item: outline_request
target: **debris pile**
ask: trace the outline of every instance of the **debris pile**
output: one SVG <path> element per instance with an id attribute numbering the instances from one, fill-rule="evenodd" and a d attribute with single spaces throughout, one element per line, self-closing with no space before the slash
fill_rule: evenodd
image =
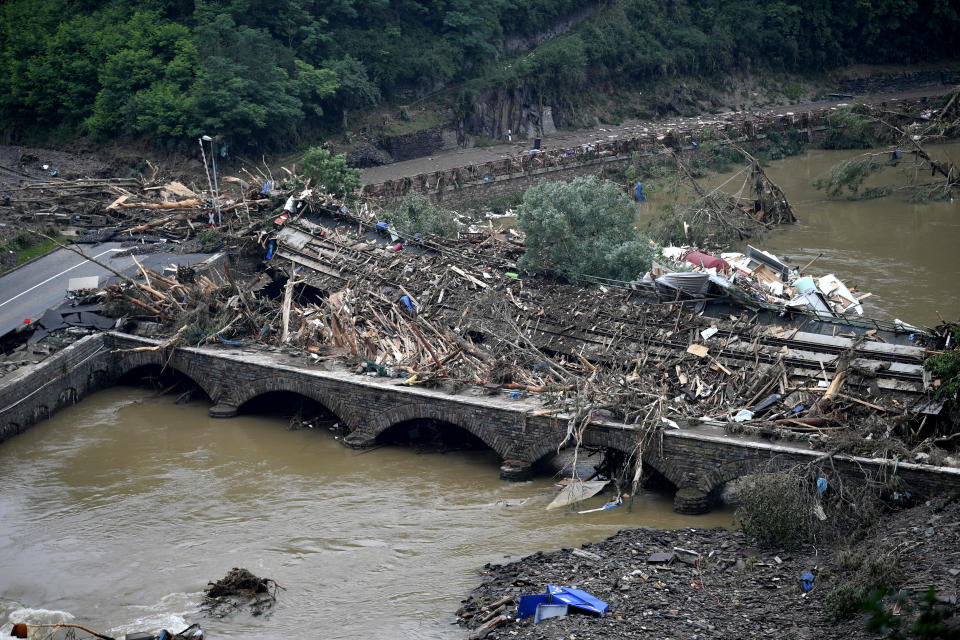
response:
<path id="1" fill-rule="evenodd" d="M 684 277 L 714 283 L 727 269 L 736 285 L 763 295 L 763 303 L 776 297 L 760 274 L 774 274 L 783 285 L 783 296 L 802 282 L 772 255 L 750 248 L 747 255 L 719 260 L 720 272 L 700 255 L 697 272 L 664 274 L 681 279 L 651 301 L 639 283 L 581 288 L 538 278 L 521 278 L 515 265 L 523 247 L 503 232 L 474 233 L 467 242 L 430 237 L 403 237 L 378 221 L 368 207 L 355 214 L 315 189 L 302 189 L 273 196 L 286 212 L 272 220 L 271 231 L 251 230 L 244 250 L 258 254 L 267 270 L 251 283 L 213 279 L 187 270 L 163 275 L 146 269 L 106 289 L 115 314 L 146 319 L 161 326 L 167 345 L 218 343 L 231 347 L 284 348 L 313 362 L 344 361 L 358 373 L 410 385 L 440 386 L 455 392 L 464 386 L 520 397 L 536 393 L 546 412 L 573 416 L 568 442 L 576 442 L 589 421 L 609 419 L 636 425 L 639 454 L 660 431 L 693 421 L 764 435 L 826 443 L 839 434 L 870 433 L 892 418 L 910 423 L 921 418 L 931 383 L 922 376 L 923 348 L 883 343 L 878 332 L 845 330 L 825 336 L 802 330 L 802 321 L 771 328 L 757 324 L 750 311 L 714 318 L 702 315 L 686 293 L 697 289 Z M 621 471 L 630 477 L 639 455 Z M 908 448 L 922 443 L 922 438 L 908 438 Z M 838 302 L 826 296 L 817 289 L 825 305 Z"/>
<path id="2" fill-rule="evenodd" d="M 675 240 L 679 239 L 704 246 L 724 246 L 757 236 L 779 224 L 794 224 L 797 219 L 791 206 L 779 186 L 769 178 L 756 158 L 734 142 L 728 139 L 727 143 L 749 162 L 740 171 L 724 183 L 708 192 L 699 183 L 677 154 L 667 146 L 662 147 L 678 167 L 680 176 L 690 184 L 695 196 L 689 204 L 662 217 L 660 235 Z M 743 181 L 737 193 L 729 193 L 722 190 L 725 185 L 742 175 Z"/>
<path id="3" fill-rule="evenodd" d="M 758 302 L 763 306 L 781 311 L 800 311 L 824 318 L 832 319 L 854 312 L 860 316 L 864 315 L 861 301 L 873 295 L 849 288 L 833 274 L 816 277 L 805 275 L 816 259 L 801 267 L 791 268 L 775 255 L 747 244 L 746 253 L 732 252 L 722 253 L 717 257 L 688 246 L 670 246 L 662 248 L 662 254 L 674 269 L 656 265 L 646 278 L 668 286 L 674 282 L 685 283 L 687 292 L 697 291 L 698 285 L 716 284 L 715 295 L 729 295 L 749 307 L 756 307 Z M 703 274 L 700 278 L 686 274 L 691 272 Z"/>
<path id="4" fill-rule="evenodd" d="M 491 227 L 452 239 L 398 232 L 378 217 L 375 205 L 338 201 L 289 170 L 287 183 L 247 173 L 238 194 L 219 202 L 233 230 L 227 239 L 237 259 L 260 263 L 260 273 L 251 282 L 241 279 L 231 261 L 218 276 L 186 268 L 160 273 L 137 264 L 135 276 L 114 273 L 120 280 L 102 290 L 106 315 L 140 321 L 126 330 L 167 337 L 162 346 L 218 344 L 228 347 L 283 349 L 316 363 L 341 360 L 359 374 L 383 378 L 390 384 L 441 386 L 454 392 L 465 386 L 518 398 L 536 393 L 545 412 L 572 416 L 567 442 L 576 442 L 589 421 L 618 420 L 635 426 L 638 455 L 661 430 L 697 422 L 763 435 L 826 442 L 839 433 L 871 433 L 893 418 L 909 425 L 924 418 L 933 382 L 922 375 L 923 349 L 912 344 L 885 344 L 879 331 L 848 326 L 827 336 L 803 329 L 810 319 L 859 309 L 859 297 L 830 275 L 814 281 L 787 267 L 771 254 L 749 247 L 745 255 L 712 256 L 672 247 L 668 256 L 696 271 L 682 272 L 660 265 L 642 281 L 581 288 L 538 277 L 521 277 L 516 264 L 524 250 L 518 236 Z M 769 306 L 798 313 L 775 327 L 763 327 L 751 311 L 740 309 L 713 317 L 701 313 L 708 289 L 724 297 L 738 294 L 755 308 Z M 629 478 L 641 456 L 635 455 L 622 472 Z M 908 448 L 922 443 L 926 434 L 907 437 Z M 264 207 L 259 213 L 242 205 L 256 202 Z M 754 180 L 774 192 L 760 172 Z M 174 203 L 181 206 L 188 195 L 181 190 Z M 139 226 L 168 218 L 167 211 Z M 944 435 L 945 426 L 935 426 L 934 436 Z"/>
<path id="5" fill-rule="evenodd" d="M 274 580 L 267 578 L 260 578 L 244 568 L 232 568 L 225 577 L 214 583 L 209 583 L 202 608 L 205 612 L 216 617 L 224 617 L 242 609 L 249 610 L 252 615 L 257 616 L 264 614 L 275 604 L 278 591 L 282 589 Z"/>

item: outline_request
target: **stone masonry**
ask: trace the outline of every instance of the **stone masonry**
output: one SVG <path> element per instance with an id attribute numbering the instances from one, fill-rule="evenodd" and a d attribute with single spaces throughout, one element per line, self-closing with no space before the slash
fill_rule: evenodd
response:
<path id="1" fill-rule="evenodd" d="M 505 394 L 485 395 L 478 390 L 456 394 L 400 384 L 396 379 L 361 376 L 341 368 L 322 370 L 308 360 L 279 352 L 242 348 L 185 348 L 130 351 L 137 348 L 158 346 L 159 342 L 114 332 L 86 337 L 34 367 L 23 369 L 0 382 L 0 441 L 10 438 L 97 389 L 109 386 L 129 371 L 146 366 L 171 368 L 195 381 L 212 401 L 210 416 L 227 418 L 237 414 L 245 403 L 265 393 L 280 391 L 296 393 L 315 400 L 335 414 L 348 432 L 345 443 L 355 447 L 370 447 L 385 430 L 404 421 L 435 419 L 473 434 L 502 457 L 501 477 L 512 479 L 528 479 L 533 465 L 556 452 L 567 433 L 568 416 L 548 413 L 533 397 L 516 399 Z M 773 461 L 788 465 L 818 462 L 824 455 L 797 444 L 781 444 L 724 433 L 722 428 L 688 424 L 685 428 L 661 431 L 642 453 L 643 464 L 659 472 L 678 489 L 674 507 L 683 513 L 707 511 L 713 495 L 726 483 Z M 960 470 L 870 459 L 834 456 L 826 466 L 835 474 L 857 480 L 880 480 L 907 489 L 917 496 L 931 496 L 960 487 Z M 597 421 L 587 426 L 582 440 L 585 446 L 616 449 L 629 455 L 636 449 L 640 434 L 627 424 Z"/>

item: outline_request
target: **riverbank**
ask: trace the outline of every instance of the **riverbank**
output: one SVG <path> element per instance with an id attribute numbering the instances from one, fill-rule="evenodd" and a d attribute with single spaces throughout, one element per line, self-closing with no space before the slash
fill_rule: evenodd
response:
<path id="1" fill-rule="evenodd" d="M 743 532 L 718 529 L 626 529 L 599 543 L 535 554 L 507 564 L 483 566 L 483 583 L 470 593 L 458 614 L 463 625 L 474 629 L 472 637 L 524 639 L 573 638 L 580 640 L 635 637 L 678 638 L 878 638 L 865 628 L 865 615 L 855 605 L 857 587 L 869 593 L 874 578 L 878 587 L 899 591 L 916 603 L 930 587 L 935 588 L 948 614 L 955 615 L 960 558 L 960 502 L 928 504 L 893 513 L 865 537 L 791 551 L 751 546 Z M 579 614 L 549 619 L 535 625 L 532 618 L 517 621 L 515 602 L 504 608 L 505 620 L 487 632 L 479 622 L 490 615 L 481 608 L 510 596 L 545 593 L 547 584 L 578 587 L 611 605 L 602 619 Z M 813 589 L 804 594 L 798 578 L 806 571 L 815 574 Z M 652 554 L 674 555 L 670 562 L 650 562 Z M 903 606 L 904 624 L 912 623 L 911 607 Z M 886 611 L 893 608 L 889 597 L 882 603 Z"/>

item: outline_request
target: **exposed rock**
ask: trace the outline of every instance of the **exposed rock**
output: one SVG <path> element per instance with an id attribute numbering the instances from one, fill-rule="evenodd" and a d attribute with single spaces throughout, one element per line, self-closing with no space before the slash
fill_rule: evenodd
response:
<path id="1" fill-rule="evenodd" d="M 349 152 L 346 157 L 347 166 L 354 168 L 367 168 L 391 163 L 394 160 L 385 151 L 376 148 L 370 145 L 366 145 Z"/>
<path id="2" fill-rule="evenodd" d="M 509 134 L 514 140 L 534 138 L 556 132 L 551 105 L 544 105 L 541 115 L 539 99 L 535 90 L 529 84 L 514 88 L 498 88 L 486 90 L 478 96 L 474 111 L 465 121 L 465 130 L 472 135 L 478 135 L 500 140 L 506 140 Z"/>

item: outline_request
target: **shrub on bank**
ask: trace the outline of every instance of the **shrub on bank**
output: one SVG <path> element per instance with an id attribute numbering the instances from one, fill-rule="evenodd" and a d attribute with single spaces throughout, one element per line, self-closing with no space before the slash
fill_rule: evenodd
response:
<path id="1" fill-rule="evenodd" d="M 739 505 L 735 513 L 735 519 L 751 542 L 763 546 L 791 549 L 815 540 L 821 530 L 821 525 L 814 512 L 817 502 L 814 491 L 809 491 L 802 479 L 784 472 L 756 474 L 743 478 L 738 494 Z"/>

